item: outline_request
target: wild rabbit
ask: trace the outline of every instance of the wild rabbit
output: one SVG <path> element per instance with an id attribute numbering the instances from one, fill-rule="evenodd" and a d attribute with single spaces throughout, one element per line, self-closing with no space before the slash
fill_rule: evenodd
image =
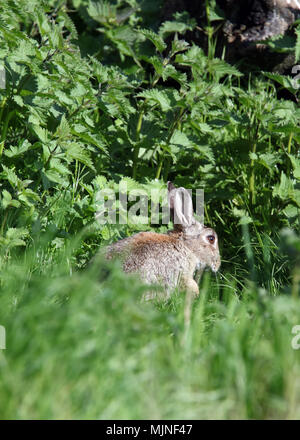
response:
<path id="1" fill-rule="evenodd" d="M 199 277 L 207 265 L 216 273 L 220 266 L 220 259 L 217 234 L 213 229 L 206 227 L 194 218 L 192 200 L 187 190 L 182 187 L 176 188 L 172 183 L 168 181 L 168 201 L 174 229 L 165 234 L 161 234 L 153 232 L 141 232 L 112 244 L 106 248 L 106 258 L 121 257 L 124 271 L 139 274 L 142 280 L 148 284 L 158 284 L 163 286 L 168 298 L 177 285 L 193 295 L 199 295 L 199 287 L 193 276 Z M 145 299 L 151 299 L 157 295 L 153 292 L 149 292 Z"/>

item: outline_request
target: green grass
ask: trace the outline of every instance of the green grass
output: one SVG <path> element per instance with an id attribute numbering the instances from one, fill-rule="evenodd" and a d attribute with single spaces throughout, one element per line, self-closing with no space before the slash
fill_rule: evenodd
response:
<path id="1" fill-rule="evenodd" d="M 168 303 L 145 303 L 140 301 L 144 289 L 137 280 L 122 273 L 118 264 L 112 266 L 97 260 L 82 272 L 70 272 L 70 254 L 61 251 L 59 258 L 46 260 L 40 247 L 35 254 L 27 253 L 27 258 L 17 258 L 2 266 L 0 323 L 7 328 L 6 350 L 0 351 L 0 413 L 2 419 L 19 418 L 74 419 L 78 418 L 123 419 L 141 419 L 182 418 L 187 419 L 300 418 L 300 350 L 292 350 L 292 327 L 300 323 L 300 298 L 288 295 L 272 295 L 251 283 L 240 288 L 229 274 L 216 277 L 207 272 L 202 280 L 200 297 L 192 304 L 189 318 L 184 293 L 176 293 Z"/>

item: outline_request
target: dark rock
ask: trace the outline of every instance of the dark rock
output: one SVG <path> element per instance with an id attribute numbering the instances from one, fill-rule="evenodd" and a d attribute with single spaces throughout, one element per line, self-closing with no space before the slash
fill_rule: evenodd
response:
<path id="1" fill-rule="evenodd" d="M 255 65 L 268 70 L 272 70 L 280 72 L 289 71 L 294 62 L 294 57 L 290 54 L 277 53 L 271 52 L 267 45 L 263 44 L 263 40 L 278 35 L 286 33 L 295 20 L 300 17 L 300 0 L 216 0 L 217 5 L 224 11 L 225 18 L 222 30 L 219 34 L 216 56 L 220 56 L 224 43 L 228 46 L 226 53 L 226 59 L 229 63 L 238 61 L 244 56 L 247 64 L 254 62 Z M 205 15 L 205 0 L 166 0 L 163 15 L 164 20 L 171 19 L 174 12 L 186 11 L 197 20 L 198 24 L 203 26 L 206 20 Z M 188 39 L 194 41 L 206 50 L 207 42 L 205 35 L 195 31 L 194 33 L 186 35 Z"/>

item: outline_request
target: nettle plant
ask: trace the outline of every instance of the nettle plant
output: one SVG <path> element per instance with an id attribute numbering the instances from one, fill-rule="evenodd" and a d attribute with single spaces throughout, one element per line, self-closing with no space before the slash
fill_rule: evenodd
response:
<path id="1" fill-rule="evenodd" d="M 49 227 L 62 240 L 86 226 L 95 223 L 94 216 L 97 211 L 96 192 L 103 183 L 116 188 L 123 176 L 149 187 L 163 181 L 171 180 L 190 188 L 204 188 L 206 201 L 205 222 L 222 228 L 224 240 L 233 236 L 236 246 L 242 245 L 238 232 L 239 225 L 251 224 L 255 231 L 262 230 L 267 236 L 283 225 L 298 225 L 300 200 L 299 177 L 300 170 L 299 149 L 300 135 L 298 123 L 300 112 L 297 106 L 298 90 L 294 90 L 294 100 L 278 99 L 273 77 L 246 78 L 237 68 L 214 56 L 212 40 L 208 54 L 185 37 L 196 28 L 196 22 L 185 13 L 175 14 L 174 19 L 151 29 L 143 15 L 143 4 L 134 0 L 109 2 L 74 1 L 69 11 L 67 1 L 31 2 L 6 0 L 0 6 L 1 60 L 6 70 L 6 86 L 0 90 L 1 222 L 1 242 L 22 231 L 33 236 Z M 111 240 L 119 235 L 118 228 L 99 226 L 100 237 Z"/>

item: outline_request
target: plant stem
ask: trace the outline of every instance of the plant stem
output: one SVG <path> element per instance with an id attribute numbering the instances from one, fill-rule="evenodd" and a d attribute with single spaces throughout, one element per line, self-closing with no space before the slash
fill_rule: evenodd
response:
<path id="1" fill-rule="evenodd" d="M 2 222 L 1 229 L 1 233 L 0 235 L 3 236 L 4 232 L 4 228 L 7 220 L 8 214 L 8 208 L 5 213 L 4 218 Z"/>
<path id="2" fill-rule="evenodd" d="M 158 167 L 155 178 L 158 179 L 159 179 L 162 168 L 164 157 L 164 153 L 162 153 L 160 158 Z"/>
<path id="3" fill-rule="evenodd" d="M 254 159 L 251 159 L 251 174 L 249 182 L 249 188 L 251 197 L 251 201 L 252 205 L 255 204 L 255 176 L 254 163 Z M 256 143 L 253 144 L 252 153 L 255 154 L 256 152 Z"/>
<path id="4" fill-rule="evenodd" d="M 288 144 L 288 154 L 291 154 L 291 145 L 293 136 L 293 132 L 291 132 L 289 137 Z"/>
<path id="5" fill-rule="evenodd" d="M 137 144 L 138 142 L 140 138 L 140 133 L 142 125 L 143 118 L 147 102 L 146 98 L 142 105 L 140 111 L 136 128 L 136 140 Z M 139 153 L 139 149 L 140 149 L 138 145 L 134 146 L 133 165 L 133 179 L 136 179 L 137 171 L 137 164 Z M 162 76 L 155 73 L 154 75 L 151 83 L 149 89 L 152 89 L 157 83 L 161 77 Z M 170 62 L 170 58 L 166 57 L 164 60 L 163 65 L 166 66 Z"/>
<path id="6" fill-rule="evenodd" d="M 15 113 L 15 110 L 13 110 L 9 112 L 6 117 L 4 123 L 1 136 L 0 143 L 3 142 L 3 144 L 1 147 L 1 153 L 0 155 L 2 155 L 3 150 L 4 146 L 4 142 L 6 138 L 7 131 L 9 123 L 11 119 Z"/>
<path id="7" fill-rule="evenodd" d="M 145 100 L 142 106 L 140 111 L 136 128 L 136 140 L 137 144 L 140 138 L 140 133 L 142 125 L 143 118 L 145 109 L 146 103 L 147 100 Z M 136 179 L 137 169 L 137 164 L 139 153 L 139 146 L 137 145 L 136 144 L 134 148 L 133 163 L 133 179 Z"/>
<path id="8" fill-rule="evenodd" d="M 181 121 L 187 109 L 185 109 L 181 108 L 177 115 L 177 116 L 174 121 L 173 125 L 169 133 L 166 143 L 168 146 L 173 135 L 176 128 L 177 128 Z M 161 172 L 165 154 L 164 155 L 165 151 L 163 151 L 160 157 L 160 158 L 157 171 L 156 174 L 156 179 L 159 179 L 160 177 Z M 165 174 L 165 178 L 167 177 Z"/>
<path id="9" fill-rule="evenodd" d="M 7 97 L 4 97 L 4 98 L 1 104 L 0 113 L 0 121 L 1 123 L 4 108 L 7 101 Z"/>
<path id="10" fill-rule="evenodd" d="M 291 153 L 291 147 L 293 135 L 293 132 L 291 132 L 289 136 L 288 144 L 287 149 L 288 155 L 292 154 Z M 289 177 L 290 173 L 290 158 L 288 158 L 287 165 L 287 174 Z"/>
<path id="11" fill-rule="evenodd" d="M 249 189 L 251 200 L 251 204 L 254 205 L 256 201 L 255 182 L 255 159 L 253 158 L 252 157 L 250 166 L 251 168 L 251 175 L 249 181 Z M 253 145 L 252 150 L 253 155 L 255 155 L 256 154 L 258 133 L 260 125 L 260 122 L 258 122 L 256 128 Z"/>
<path id="12" fill-rule="evenodd" d="M 296 299 L 298 297 L 299 293 L 300 272 L 300 265 L 297 265 L 294 269 L 292 275 L 292 297 Z"/>

